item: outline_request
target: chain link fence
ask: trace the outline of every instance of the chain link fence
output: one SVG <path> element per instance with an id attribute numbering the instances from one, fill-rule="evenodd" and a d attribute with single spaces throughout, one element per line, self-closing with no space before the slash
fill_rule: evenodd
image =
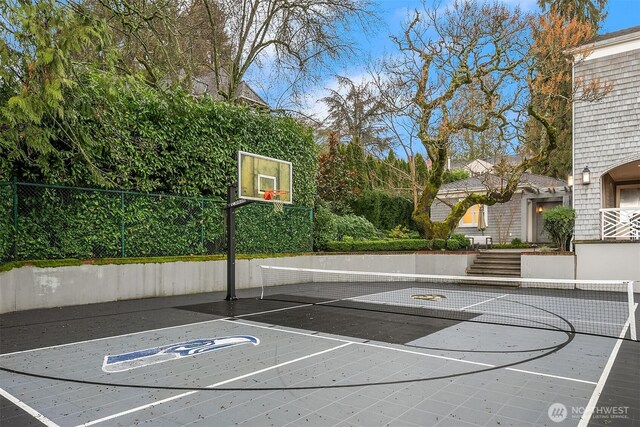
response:
<path id="1" fill-rule="evenodd" d="M 75 258 L 81 259 L 196 255 L 225 253 L 225 201 L 201 197 L 188 197 L 169 195 L 12 182 L 0 182 L 0 261 Z M 286 206 L 283 213 L 276 213 L 270 205 L 256 203 L 237 209 L 237 253 L 259 253 L 312 252 L 312 209 L 304 207 Z"/>

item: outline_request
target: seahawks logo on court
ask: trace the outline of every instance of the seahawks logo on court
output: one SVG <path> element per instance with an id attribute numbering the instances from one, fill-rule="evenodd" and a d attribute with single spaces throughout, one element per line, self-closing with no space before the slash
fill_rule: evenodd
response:
<path id="1" fill-rule="evenodd" d="M 115 355 L 105 355 L 102 370 L 107 373 L 120 372 L 147 366 L 168 361 L 196 355 L 222 349 L 252 343 L 254 346 L 259 344 L 259 339 L 253 336 L 239 335 L 209 339 L 200 339 L 137 351 Z"/>
<path id="2" fill-rule="evenodd" d="M 432 294 L 414 294 L 410 296 L 413 299 L 435 301 L 442 299 L 446 299 L 446 295 Z"/>

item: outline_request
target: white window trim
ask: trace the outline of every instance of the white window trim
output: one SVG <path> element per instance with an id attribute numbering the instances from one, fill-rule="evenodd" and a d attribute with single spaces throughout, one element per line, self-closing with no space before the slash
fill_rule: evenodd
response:
<path id="1" fill-rule="evenodd" d="M 461 218 L 458 225 L 459 228 L 477 228 L 478 224 L 477 222 L 477 218 L 476 216 L 475 221 L 475 222 L 464 224 L 462 223 L 463 219 Z M 489 225 L 488 206 L 486 205 L 481 205 L 481 206 L 484 210 L 485 220 L 487 223 L 487 225 Z"/>

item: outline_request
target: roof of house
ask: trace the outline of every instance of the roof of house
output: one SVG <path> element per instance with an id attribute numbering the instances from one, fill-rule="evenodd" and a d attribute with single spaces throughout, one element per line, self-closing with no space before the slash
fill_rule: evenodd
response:
<path id="1" fill-rule="evenodd" d="M 595 43 L 603 41 L 638 32 L 640 32 L 640 25 L 632 27 L 595 36 L 588 43 Z"/>
<path id="2" fill-rule="evenodd" d="M 500 185 L 500 178 L 495 175 L 488 174 L 473 176 L 465 179 L 444 184 L 440 188 L 439 192 L 473 191 L 486 190 L 489 186 L 494 188 Z M 542 175 L 529 173 L 523 173 L 520 180 L 519 188 L 541 189 L 563 187 L 567 186 L 566 182 L 562 180 Z"/>
<path id="3" fill-rule="evenodd" d="M 198 96 L 206 93 L 217 99 L 222 99 L 221 95 L 218 93 L 215 74 L 213 71 L 196 77 L 193 80 L 192 90 L 193 94 Z M 268 107 L 268 105 L 246 82 L 242 81 L 239 87 L 239 97 L 250 104 Z M 225 87 L 228 83 L 228 75 L 225 70 L 221 70 L 220 76 L 222 86 Z"/>
<path id="4" fill-rule="evenodd" d="M 484 166 L 490 165 L 492 166 L 497 164 L 503 159 L 510 165 L 516 165 L 522 162 L 522 156 L 518 154 L 513 154 L 511 155 L 499 156 L 480 158 L 472 160 L 461 161 L 459 160 L 454 160 L 450 162 L 451 169 L 463 169 L 468 168 L 471 166 L 485 165 Z"/>

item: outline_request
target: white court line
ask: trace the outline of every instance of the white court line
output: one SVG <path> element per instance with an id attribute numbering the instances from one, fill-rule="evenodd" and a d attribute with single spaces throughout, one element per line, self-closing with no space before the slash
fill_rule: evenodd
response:
<path id="1" fill-rule="evenodd" d="M 319 352 L 310 354 L 285 362 L 229 379 L 208 386 L 205 388 L 214 388 L 232 382 L 272 370 L 313 357 L 333 351 L 350 345 L 353 343 L 348 342 Z M 92 421 L 80 425 L 77 427 L 84 427 L 93 425 L 135 412 L 159 405 L 167 402 L 191 395 L 199 392 L 198 390 L 194 390 L 144 405 Z"/>
<path id="2" fill-rule="evenodd" d="M 235 321 L 232 323 L 237 323 L 252 327 L 273 330 L 288 333 L 312 337 L 345 342 L 365 346 L 383 349 L 428 357 L 475 365 L 492 368 L 497 366 L 495 365 L 455 358 L 437 355 L 416 351 L 382 345 L 335 338 L 295 331 L 286 330 L 271 326 L 256 325 L 249 323 Z M 533 371 L 523 370 L 509 367 L 504 369 L 521 373 L 547 377 L 595 385 L 595 382 L 568 377 L 549 374 Z"/>
<path id="3" fill-rule="evenodd" d="M 577 382 L 593 385 L 596 385 L 597 383 L 592 381 L 582 380 L 574 378 L 554 375 L 538 372 L 519 369 L 507 367 L 506 370 L 522 373 L 530 374 L 540 376 L 553 378 L 560 379 Z"/>
<path id="4" fill-rule="evenodd" d="M 7 356 L 57 348 L 61 348 L 72 345 L 96 342 L 110 339 L 127 337 L 150 332 L 156 332 L 204 324 L 237 318 L 246 317 L 280 311 L 311 306 L 315 304 L 304 304 L 306 305 L 301 305 L 259 312 L 240 315 L 232 317 L 226 317 L 204 321 L 153 329 L 105 337 L 67 343 L 43 347 L 1 354 L 0 353 L 0 358 Z M 335 302 L 339 300 L 336 300 L 325 302 L 326 303 Z"/>
<path id="5" fill-rule="evenodd" d="M 227 319 L 229 318 L 219 318 L 210 320 L 192 323 L 161 328 L 147 330 L 123 334 L 99 338 L 92 339 L 73 342 L 25 350 L 8 353 L 0 354 L 0 358 L 7 356 L 32 352 L 41 350 L 45 350 L 64 347 L 79 344 L 89 343 L 116 338 L 122 338 L 150 332 L 155 332 L 185 327 L 210 323 Z"/>
<path id="6" fill-rule="evenodd" d="M 216 319 L 219 320 L 226 320 L 234 318 L 240 318 L 252 316 L 265 314 L 282 311 L 298 308 L 313 306 L 315 304 L 306 304 L 302 305 L 288 307 L 284 307 L 284 308 L 268 310 L 260 312 L 243 314 L 244 315 L 239 315 L 231 317 L 226 317 L 222 319 Z"/>
<path id="7" fill-rule="evenodd" d="M 11 402 L 48 427 L 59 427 L 59 425 L 54 422 L 26 404 L 12 395 L 0 387 L 0 395 L 7 399 Z"/>
<path id="8" fill-rule="evenodd" d="M 472 307 L 486 303 L 494 300 L 508 296 L 510 294 L 506 294 L 483 301 L 458 309 L 461 311 L 465 310 Z"/>
<path id="9" fill-rule="evenodd" d="M 616 342 L 602 373 L 600 378 L 586 407 L 579 422 L 578 427 L 585 427 L 588 425 L 609 375 L 614 363 L 626 332 L 630 324 L 631 319 L 634 318 L 631 313 L 629 319 L 625 324 L 623 329 L 619 336 L 619 338 Z M 637 308 L 639 303 L 636 303 L 633 308 L 633 313 Z"/>

